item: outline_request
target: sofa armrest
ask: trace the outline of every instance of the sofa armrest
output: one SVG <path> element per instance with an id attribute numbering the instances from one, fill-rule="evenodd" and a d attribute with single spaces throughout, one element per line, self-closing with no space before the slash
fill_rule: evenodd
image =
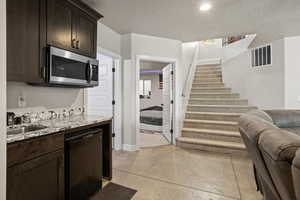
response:
<path id="1" fill-rule="evenodd" d="M 281 128 L 300 127 L 300 110 L 265 110 L 265 111 L 272 119 L 274 124 L 280 128 Z"/>
<path id="2" fill-rule="evenodd" d="M 293 160 L 296 152 L 300 147 L 300 136 L 297 135 L 293 133 L 279 129 L 269 129 L 264 132 L 261 136 L 259 140 L 259 145 L 260 149 L 270 156 L 274 161 L 286 161 L 290 163 L 292 163 Z"/>
<path id="3" fill-rule="evenodd" d="M 293 161 L 292 168 L 292 174 L 293 178 L 294 188 L 296 195 L 297 199 L 300 199 L 300 189 L 299 191 L 300 185 L 300 148 L 296 153 L 295 157 Z"/>

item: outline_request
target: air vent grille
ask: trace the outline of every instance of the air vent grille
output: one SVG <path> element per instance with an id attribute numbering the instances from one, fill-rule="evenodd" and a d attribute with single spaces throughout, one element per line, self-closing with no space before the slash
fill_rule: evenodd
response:
<path id="1" fill-rule="evenodd" d="M 268 66 L 272 65 L 272 46 L 270 45 L 267 45 L 260 47 L 253 49 L 252 49 L 251 53 L 251 57 L 252 67 L 255 67 Z"/>

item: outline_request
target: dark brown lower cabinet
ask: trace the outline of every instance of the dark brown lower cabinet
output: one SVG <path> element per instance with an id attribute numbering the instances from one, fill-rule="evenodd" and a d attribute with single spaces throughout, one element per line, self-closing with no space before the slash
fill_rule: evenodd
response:
<path id="1" fill-rule="evenodd" d="M 63 149 L 58 151 L 44 155 L 23 163 L 7 168 L 7 200 L 64 200 L 64 153 Z"/>

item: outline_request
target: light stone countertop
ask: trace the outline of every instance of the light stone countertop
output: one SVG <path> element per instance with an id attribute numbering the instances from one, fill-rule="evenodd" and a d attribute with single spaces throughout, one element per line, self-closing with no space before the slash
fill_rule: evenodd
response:
<path id="1" fill-rule="evenodd" d="M 47 135 L 64 131 L 71 129 L 82 127 L 111 120 L 112 119 L 111 117 L 107 117 L 92 115 L 79 115 L 63 119 L 47 120 L 29 124 L 23 124 L 16 127 L 35 125 L 39 125 L 46 126 L 47 128 L 40 130 L 12 135 L 7 135 L 7 144 L 19 141 L 25 140 L 36 137 Z"/>

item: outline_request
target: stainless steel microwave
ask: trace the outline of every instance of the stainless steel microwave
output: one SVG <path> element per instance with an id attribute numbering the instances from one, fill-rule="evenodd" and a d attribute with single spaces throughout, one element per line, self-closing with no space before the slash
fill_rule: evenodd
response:
<path id="1" fill-rule="evenodd" d="M 96 59 L 84 56 L 68 51 L 50 46 L 52 47 L 48 47 L 47 56 L 47 75 L 46 77 L 48 84 L 58 86 L 83 87 L 91 87 L 98 86 L 99 82 L 98 71 L 99 73 L 99 63 Z"/>

